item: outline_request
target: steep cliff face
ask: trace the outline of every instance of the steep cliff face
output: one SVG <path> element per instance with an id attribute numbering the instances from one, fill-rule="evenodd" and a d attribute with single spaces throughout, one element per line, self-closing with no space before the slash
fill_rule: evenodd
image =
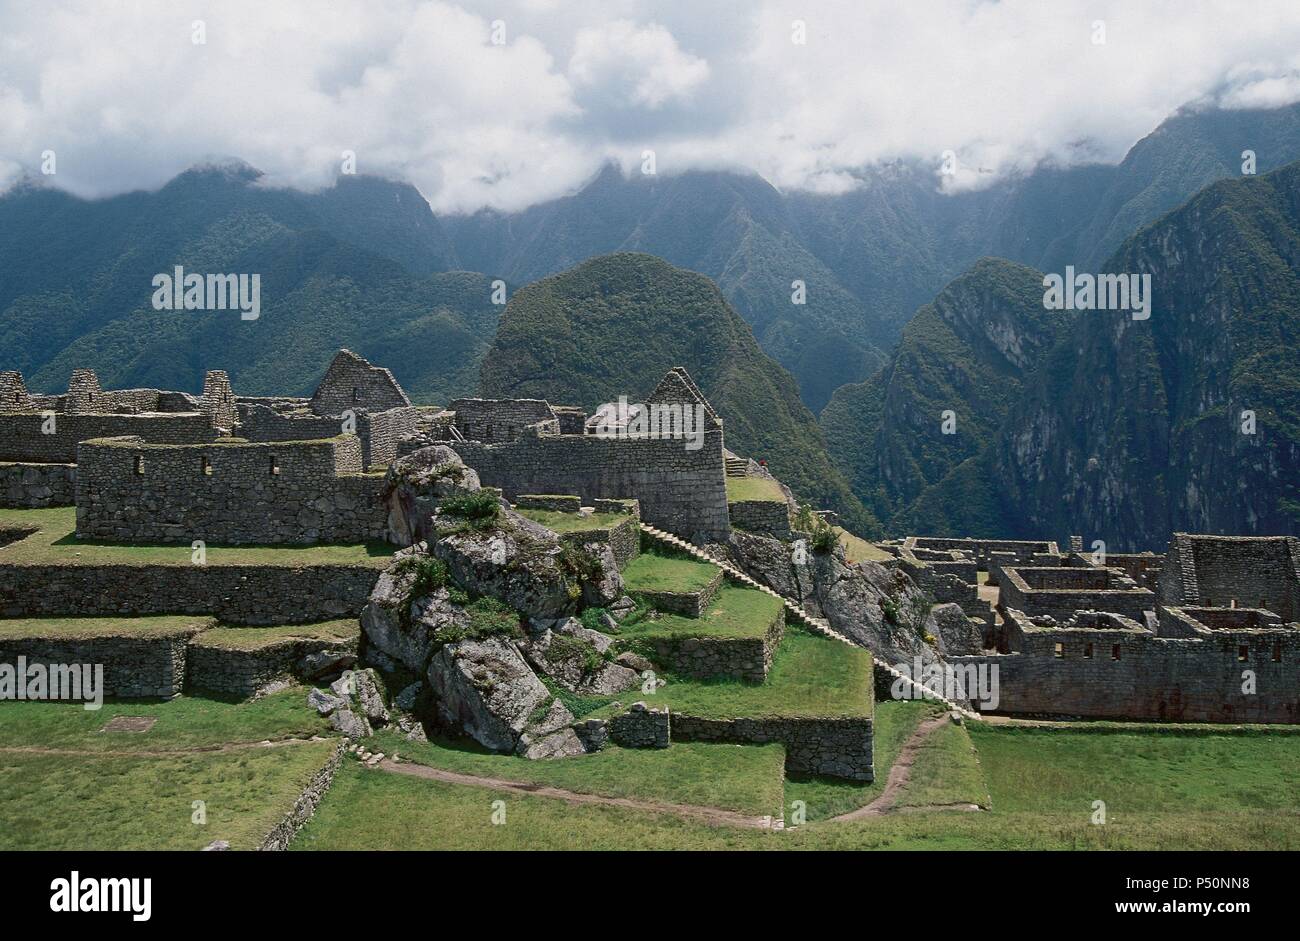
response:
<path id="1" fill-rule="evenodd" d="M 1081 313 L 1071 334 L 1047 357 L 990 448 L 989 467 L 997 487 L 1021 512 L 1026 530 L 1055 535 L 1081 531 L 1115 549 L 1160 547 L 1173 529 L 1231 533 L 1296 533 L 1300 527 L 1300 386 L 1295 370 L 1300 357 L 1300 172 L 1300 163 L 1265 176 L 1215 184 L 1184 206 L 1128 240 L 1102 270 L 1151 275 L 1153 303 L 1150 320 L 1136 321 L 1123 310 Z"/>
<path id="2" fill-rule="evenodd" d="M 820 418 L 832 453 L 849 474 L 856 492 L 872 494 L 875 511 L 885 519 L 893 516 L 964 461 L 979 454 L 1019 397 L 1024 379 L 1059 336 L 1068 315 L 1043 309 L 1042 274 L 1021 265 L 991 257 L 980 261 L 946 287 L 931 304 L 922 307 L 904 331 L 903 338 L 888 366 L 869 382 L 839 390 Z M 948 412 L 952 423 L 944 428 Z"/>

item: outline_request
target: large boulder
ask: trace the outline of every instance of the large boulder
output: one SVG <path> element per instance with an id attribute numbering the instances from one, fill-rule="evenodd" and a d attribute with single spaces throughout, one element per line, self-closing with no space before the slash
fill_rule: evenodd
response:
<path id="1" fill-rule="evenodd" d="M 497 520 L 489 528 L 477 529 L 467 527 L 454 517 L 438 514 L 433 524 L 449 534 L 441 537 L 432 547 L 433 554 L 445 562 L 453 581 L 472 594 L 492 596 L 516 610 L 533 617 L 553 618 L 573 611 L 582 593 L 581 581 L 565 562 L 566 552 L 555 533 L 503 507 Z"/>
<path id="2" fill-rule="evenodd" d="M 587 553 L 590 559 L 589 577 L 582 580 L 583 603 L 588 606 L 605 607 L 615 604 L 624 594 L 624 584 L 612 549 L 608 544 L 589 543 L 580 550 Z"/>
<path id="3" fill-rule="evenodd" d="M 388 540 L 396 545 L 409 546 L 432 537 L 431 518 L 440 501 L 450 496 L 480 490 L 480 483 L 477 473 L 466 465 L 455 451 L 444 445 L 434 445 L 413 452 L 395 461 L 389 468 L 381 495 L 388 507 Z"/>
<path id="4" fill-rule="evenodd" d="M 578 695 L 612 695 L 639 684 L 638 674 L 632 669 L 606 658 L 613 644 L 612 638 L 583 626 L 577 619 L 568 618 L 534 632 L 519 645 L 531 665 L 568 690 Z"/>
<path id="5" fill-rule="evenodd" d="M 467 640 L 445 645 L 432 658 L 426 675 L 440 722 L 469 736 L 485 747 L 498 752 L 564 751 L 563 741 L 539 746 L 539 741 L 570 726 L 575 718 L 546 688 L 534 674 L 514 644 L 503 637 L 490 637 L 482 640 Z"/>
<path id="6" fill-rule="evenodd" d="M 946 656 L 956 656 L 980 654 L 984 649 L 982 623 L 968 617 L 959 605 L 952 603 L 934 605 L 930 613 L 931 631 L 936 639 L 936 644 L 940 652 Z"/>
<path id="7" fill-rule="evenodd" d="M 451 601 L 447 587 L 441 585 L 417 595 L 422 566 L 432 561 L 423 551 L 423 543 L 397 554 L 394 561 L 378 578 L 360 618 L 369 645 L 418 674 L 424 672 L 440 631 L 446 636 L 468 624 L 468 615 Z"/>

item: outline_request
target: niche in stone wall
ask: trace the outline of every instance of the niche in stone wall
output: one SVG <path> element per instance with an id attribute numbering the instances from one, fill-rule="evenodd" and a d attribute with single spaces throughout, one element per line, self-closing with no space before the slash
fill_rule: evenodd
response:
<path id="1" fill-rule="evenodd" d="M 201 473 L 205 476 L 211 477 L 213 472 L 210 457 L 206 454 L 201 457 L 201 463 L 200 465 Z"/>
<path id="2" fill-rule="evenodd" d="M 134 474 L 142 476 L 144 473 L 144 455 L 141 453 L 136 453 L 134 460 Z"/>
<path id="3" fill-rule="evenodd" d="M 280 468 L 276 454 L 271 454 L 269 466 L 271 475 L 276 476 L 280 475 Z"/>

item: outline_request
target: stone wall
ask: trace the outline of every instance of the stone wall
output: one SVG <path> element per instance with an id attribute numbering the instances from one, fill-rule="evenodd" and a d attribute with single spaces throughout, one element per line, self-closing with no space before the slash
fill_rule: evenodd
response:
<path id="1" fill-rule="evenodd" d="M 667 637 L 629 638 L 628 645 L 641 651 L 666 672 L 682 677 L 696 679 L 737 679 L 752 683 L 763 683 L 771 666 L 773 656 L 783 637 L 785 624 L 783 610 L 768 627 L 763 637 L 748 638 L 696 637 Z"/>
<path id="2" fill-rule="evenodd" d="M 644 702 L 636 702 L 627 711 L 612 718 L 608 725 L 609 738 L 617 745 L 627 748 L 667 748 L 671 743 L 670 714 L 668 709 L 654 709 L 647 707 Z"/>
<path id="3" fill-rule="evenodd" d="M 788 505 L 781 501 L 763 500 L 732 501 L 729 505 L 730 522 L 733 527 L 753 533 L 785 540 L 790 538 L 790 514 Z"/>
<path id="4" fill-rule="evenodd" d="M 147 442 L 182 444 L 214 441 L 218 436 L 205 415 L 199 413 L 145 414 L 56 413 L 53 417 L 54 433 L 46 434 L 41 431 L 47 420 L 41 412 L 0 414 L 0 460 L 22 463 L 76 463 L 78 443 L 91 439 L 129 435 L 138 436 Z"/>
<path id="5" fill-rule="evenodd" d="M 332 438 L 343 434 L 343 419 L 338 416 L 321 416 L 297 410 L 284 412 L 262 403 L 241 403 L 239 436 L 257 442 L 297 442 Z M 416 407 L 400 407 L 378 412 L 355 411 L 356 435 L 362 444 L 362 469 L 384 468 L 398 456 L 398 443 L 401 437 L 415 433 L 420 413 Z"/>
<path id="6" fill-rule="evenodd" d="M 398 442 L 402 437 L 416 432 L 421 410 L 414 407 L 399 407 L 383 411 L 367 412 L 358 415 L 357 432 L 362 441 L 363 451 L 363 465 L 366 470 L 385 467 L 398 458 Z"/>
<path id="7" fill-rule="evenodd" d="M 206 625 L 197 623 L 193 628 L 181 630 L 166 636 L 137 637 L 121 636 L 74 639 L 60 639 L 48 635 L 28 638 L 7 638 L 0 641 L 0 662 L 16 665 L 18 656 L 24 656 L 28 663 L 71 665 L 76 664 L 103 664 L 104 697 L 139 698 L 171 698 L 181 693 L 186 669 L 186 650 L 189 639 Z"/>
<path id="8" fill-rule="evenodd" d="M 1067 625 L 1036 625 L 1014 611 L 1009 626 L 1013 635 L 1013 653 L 949 658 L 953 666 L 997 665 L 1000 713 L 1182 721 L 1300 723 L 1300 630 L 1285 628 L 1212 631 L 1201 627 L 1193 636 L 1159 636 L 1131 620 L 1115 615 L 1091 615 Z M 1255 673 L 1256 693 L 1243 692 L 1246 669 Z"/>
<path id="9" fill-rule="evenodd" d="M 160 614 L 209 614 L 231 624 L 267 625 L 312 622 L 360 614 L 380 573 L 378 568 L 340 565 L 290 566 L 244 565 L 230 566 L 48 565 L 0 564 L 0 617 L 137 616 Z"/>
<path id="10" fill-rule="evenodd" d="M 225 647 L 206 641 L 201 634 L 188 646 L 185 677 L 186 687 L 246 698 L 251 696 L 272 681 L 292 677 L 301 679 L 299 664 L 306 655 L 327 650 L 356 653 L 358 640 L 291 638 L 250 650 Z"/>
<path id="11" fill-rule="evenodd" d="M 522 509 L 569 513 L 578 514 L 581 509 L 581 499 L 576 495 L 519 494 L 513 502 L 517 508 Z"/>
<path id="12" fill-rule="evenodd" d="M 0 370 L 0 413 L 6 413 L 26 411 L 32 408 L 32 401 L 20 372 L 11 370 Z"/>
<path id="13" fill-rule="evenodd" d="M 298 833 L 314 813 L 331 785 L 345 754 L 345 742 L 339 741 L 326 762 L 308 783 L 289 812 L 265 837 L 258 849 L 264 851 L 286 851 Z"/>
<path id="14" fill-rule="evenodd" d="M 560 534 L 561 542 L 583 548 L 608 544 L 620 571 L 640 553 L 640 529 L 631 517 L 608 528 L 584 530 Z"/>
<path id="15" fill-rule="evenodd" d="M 206 415 L 210 424 L 229 433 L 233 431 L 237 422 L 238 412 L 231 384 L 225 371 L 217 370 L 206 371 L 200 405 L 201 411 Z"/>
<path id="16" fill-rule="evenodd" d="M 983 539 L 973 538 L 920 537 L 911 536 L 904 540 L 903 547 L 912 550 L 918 549 L 945 550 L 961 550 L 969 553 L 982 566 L 992 552 L 1011 552 L 1018 562 L 1028 562 L 1034 554 L 1058 554 L 1057 544 L 1052 541 Z"/>
<path id="17" fill-rule="evenodd" d="M 644 521 L 682 537 L 705 542 L 724 542 L 730 532 L 720 429 L 706 432 L 701 449 L 688 451 L 680 439 L 634 439 L 568 435 L 526 435 L 511 443 L 492 445 L 463 441 L 448 442 L 475 471 L 484 485 L 500 487 L 512 501 L 520 493 L 577 493 L 588 506 L 598 498 L 638 498 Z"/>
<path id="18" fill-rule="evenodd" d="M 1066 621 L 1075 611 L 1086 610 L 1111 612 L 1141 620 L 1144 611 L 1155 609 L 1156 601 L 1154 593 L 1137 585 L 1117 570 L 1104 568 L 1064 567 L 1013 568 L 1002 567 L 999 576 L 999 608 L 1014 609 L 1030 615 L 1047 615 Z"/>
<path id="19" fill-rule="evenodd" d="M 461 398 L 451 402 L 447 408 L 455 413 L 455 426 L 464 438 L 489 444 L 509 442 L 520 437 L 524 429 L 542 423 L 552 434 L 562 433 L 559 420 L 549 404 L 543 399 L 497 399 Z M 567 422 L 572 426 L 571 417 Z"/>
<path id="20" fill-rule="evenodd" d="M 83 443 L 79 448 L 77 483 L 77 534 L 79 538 L 135 542 L 187 543 L 197 538 L 215 544 L 273 544 L 352 543 L 383 539 L 388 515 L 379 498 L 382 475 L 361 475 L 361 446 L 357 437 L 343 436 L 324 441 L 160 446 L 129 438 L 100 439 Z"/>
<path id="21" fill-rule="evenodd" d="M 678 741 L 718 742 L 744 744 L 783 743 L 786 751 L 785 769 L 788 773 L 817 774 L 858 781 L 874 780 L 873 755 L 873 724 L 870 718 L 813 718 L 809 717 L 713 719 L 673 713 L 671 722 L 673 738 Z"/>
<path id="22" fill-rule="evenodd" d="M 72 505 L 75 501 L 76 464 L 0 464 L 0 508 L 36 508 Z"/>
<path id="23" fill-rule="evenodd" d="M 1300 619 L 1300 540 L 1296 537 L 1233 537 L 1175 533 L 1159 578 L 1160 600 L 1166 604 L 1212 606 L 1264 607 L 1289 621 Z"/>

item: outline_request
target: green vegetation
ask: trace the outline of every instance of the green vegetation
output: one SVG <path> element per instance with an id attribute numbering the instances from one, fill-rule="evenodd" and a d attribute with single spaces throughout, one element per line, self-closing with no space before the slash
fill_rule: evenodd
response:
<path id="1" fill-rule="evenodd" d="M 785 502 L 785 496 L 776 482 L 763 477 L 728 477 L 726 479 L 726 489 L 728 502 L 752 501 L 775 502 Z"/>
<path id="2" fill-rule="evenodd" d="M 201 634 L 193 641 L 200 646 L 249 651 L 289 641 L 308 640 L 319 640 L 344 642 L 357 640 L 360 632 L 359 622 L 355 619 L 342 619 L 323 622 L 265 627 L 231 626 L 218 626 Z"/>
<path id="3" fill-rule="evenodd" d="M 468 493 L 454 495 L 443 500 L 439 506 L 440 512 L 464 521 L 469 528 L 477 530 L 491 529 L 500 517 L 501 506 L 498 498 L 492 491 L 481 490 Z"/>
<path id="4" fill-rule="evenodd" d="M 893 556 L 869 542 L 839 527 L 835 527 L 835 531 L 845 548 L 847 560 L 851 563 L 855 563 L 863 561 L 884 562 L 891 560 Z"/>
<path id="5" fill-rule="evenodd" d="M 865 650 L 813 635 L 792 626 L 774 655 L 772 667 L 764 684 L 752 684 L 726 679 L 696 680 L 666 676 L 667 684 L 645 699 L 646 704 L 702 717 L 722 718 L 773 716 L 860 717 L 872 715 L 873 689 L 872 656 Z"/>
<path id="6" fill-rule="evenodd" d="M 629 515 L 613 513 L 596 513 L 586 514 L 528 509 L 521 509 L 516 511 L 524 517 L 534 521 L 559 534 L 607 529 L 632 520 Z"/>
<path id="7" fill-rule="evenodd" d="M 625 587 L 630 592 L 639 590 L 690 593 L 702 591 L 709 586 L 720 571 L 716 565 L 689 559 L 670 557 L 653 553 L 643 552 L 630 562 L 622 571 Z"/>
<path id="8" fill-rule="evenodd" d="M 99 711 L 87 711 L 78 703 L 13 701 L 0 703 L 0 748 L 51 748 L 90 752 L 111 752 L 117 749 L 169 751 L 209 748 L 225 744 L 301 738 L 327 733 L 329 723 L 304 705 L 307 689 L 297 686 L 250 702 L 233 703 L 184 695 L 165 702 L 140 700 L 108 700 Z M 157 721 L 149 731 L 140 733 L 106 733 L 101 730 L 114 717 L 154 717 Z"/>
<path id="9" fill-rule="evenodd" d="M 983 771 L 966 726 L 945 722 L 933 731 L 920 743 L 907 785 L 902 789 L 898 802 L 899 807 L 938 807 L 964 805 L 989 806 L 990 801 Z"/>
<path id="10" fill-rule="evenodd" d="M 0 619 L 0 639 L 32 638 L 36 637 L 66 640 L 80 640 L 105 637 L 121 637 L 144 638 L 167 637 L 204 630 L 213 623 L 211 618 L 189 615 L 171 616 L 125 617 L 65 617 Z"/>
<path id="11" fill-rule="evenodd" d="M 247 747 L 232 751 L 147 756 L 26 753 L 6 753 L 0 766 L 0 846 L 7 850 L 198 850 L 215 840 L 227 840 L 232 849 L 254 850 L 273 827 L 290 811 L 302 790 L 328 758 L 334 742 L 303 742 L 276 748 Z M 194 801 L 203 801 L 206 824 L 193 823 Z"/>
<path id="12" fill-rule="evenodd" d="M 620 626 L 619 641 L 670 637 L 761 638 L 783 609 L 779 599 L 758 590 L 724 583 L 718 592 L 713 602 L 700 618 L 691 618 L 679 615 L 665 614 L 653 620 L 646 617 L 644 609 L 632 613 Z"/>
<path id="13" fill-rule="evenodd" d="M 738 452 L 767 459 L 774 474 L 804 498 L 839 511 L 849 527 L 870 535 L 879 528 L 826 454 L 826 444 L 791 375 L 764 354 L 750 329 L 709 279 L 649 255 L 624 253 L 593 258 L 565 272 L 528 285 L 512 294 L 482 368 L 481 394 L 493 397 L 542 397 L 552 402 L 596 403 L 617 400 L 619 395 L 647 396 L 671 367 L 684 365 L 726 423 L 726 439 Z M 629 356 L 626 337 L 655 337 Z M 857 376 L 865 374 L 859 353 Z"/>
<path id="14" fill-rule="evenodd" d="M 391 733 L 381 733 L 370 748 L 398 754 L 405 760 L 454 772 L 552 786 L 585 793 L 715 807 L 761 816 L 782 813 L 784 750 L 781 745 L 746 746 L 697 743 L 675 743 L 667 750 L 625 749 L 612 745 L 594 754 L 556 761 L 534 761 L 515 756 L 488 753 L 472 742 L 442 738 L 426 743 L 413 743 Z"/>
<path id="15" fill-rule="evenodd" d="M 21 510 L 0 509 L 0 529 L 36 530 L 30 536 L 0 547 L 0 563 L 21 564 L 191 566 L 193 549 L 188 545 L 130 545 L 80 540 L 75 537 L 75 507 Z M 249 546 L 228 547 L 209 544 L 206 548 L 207 566 L 247 565 L 297 567 L 317 565 L 350 565 L 382 568 L 390 559 L 395 548 L 386 543 L 376 542 L 363 545 Z"/>

